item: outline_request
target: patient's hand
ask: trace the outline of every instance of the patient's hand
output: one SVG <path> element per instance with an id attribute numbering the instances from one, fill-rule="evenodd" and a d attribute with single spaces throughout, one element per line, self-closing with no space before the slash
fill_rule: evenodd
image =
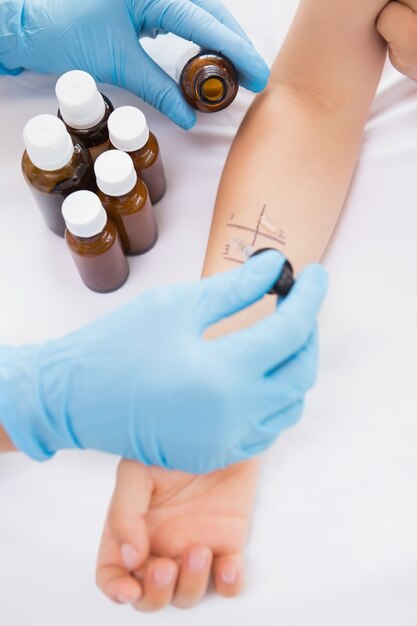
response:
<path id="1" fill-rule="evenodd" d="M 401 2 L 389 2 L 385 7 L 379 16 L 377 22 L 377 28 L 380 33 L 388 43 L 390 60 L 396 69 L 412 79 L 417 80 L 417 0 L 401 0 Z"/>
<path id="2" fill-rule="evenodd" d="M 137 462 L 121 461 L 118 471 L 117 482 L 106 521 L 98 557 L 97 576 L 98 585 L 109 598 L 117 602 L 130 603 L 138 610 L 147 611 L 159 609 L 171 602 L 177 607 L 191 607 L 204 596 L 211 574 L 218 594 L 231 597 L 239 594 L 243 584 L 243 551 L 248 530 L 257 474 L 257 460 L 252 460 L 206 475 L 193 475 L 156 468 L 148 468 Z"/>

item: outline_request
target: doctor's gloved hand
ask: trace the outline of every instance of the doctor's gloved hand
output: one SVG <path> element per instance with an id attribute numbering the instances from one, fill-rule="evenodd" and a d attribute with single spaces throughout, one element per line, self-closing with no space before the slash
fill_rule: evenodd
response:
<path id="1" fill-rule="evenodd" d="M 260 299 L 276 281 L 283 264 L 283 257 L 275 250 L 250 259 L 240 268 L 190 284 L 160 288 L 145 293 L 126 305 L 69 335 L 40 345 L 0 349 L 0 420 L 16 447 L 36 459 L 43 460 L 62 448 L 90 448 L 110 452 L 151 465 L 197 473 L 208 472 L 245 459 L 269 447 L 282 430 L 296 421 L 300 415 L 305 393 L 314 381 L 317 367 L 316 316 L 326 290 L 326 274 L 319 265 L 311 265 L 302 271 L 287 298 L 279 303 L 274 313 L 248 328 L 213 340 L 205 340 L 202 335 L 208 326 Z"/>
<path id="2" fill-rule="evenodd" d="M 186 130 L 195 124 L 195 111 L 185 102 L 176 84 L 146 53 L 138 41 L 141 36 L 155 37 L 159 33 L 171 32 L 204 48 L 223 52 L 235 65 L 242 85 L 253 91 L 261 91 L 266 85 L 269 74 L 267 65 L 256 51 L 241 28 L 219 0 L 1 0 L 0 5 L 0 71 L 14 73 L 22 68 L 42 73 L 46 72 L 60 74 L 72 69 L 86 70 L 99 82 L 112 83 L 128 89 L 155 107 Z"/>

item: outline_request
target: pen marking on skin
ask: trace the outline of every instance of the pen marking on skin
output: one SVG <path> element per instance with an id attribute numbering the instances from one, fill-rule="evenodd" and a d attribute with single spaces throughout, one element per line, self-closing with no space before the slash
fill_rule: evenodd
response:
<path id="1" fill-rule="evenodd" d="M 226 256 L 225 255 L 224 260 L 233 262 L 244 265 L 243 264 L 245 263 L 246 262 L 232 257 Z"/>
<path id="2" fill-rule="evenodd" d="M 266 202 L 263 207 L 260 215 L 258 221 L 255 232 L 254 237 L 252 242 L 252 246 L 254 246 L 256 241 L 256 239 L 259 233 L 259 230 L 263 216 L 267 206 Z"/>
<path id="3" fill-rule="evenodd" d="M 281 238 L 276 237 L 264 233 L 258 232 L 254 229 L 247 227 L 235 224 L 229 224 L 229 223 L 225 226 L 235 228 L 259 234 L 259 236 L 275 241 L 282 245 L 285 245 L 285 241 Z"/>

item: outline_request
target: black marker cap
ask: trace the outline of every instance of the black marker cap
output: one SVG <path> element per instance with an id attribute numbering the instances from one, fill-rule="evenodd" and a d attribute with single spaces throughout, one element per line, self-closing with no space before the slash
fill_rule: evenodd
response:
<path id="1" fill-rule="evenodd" d="M 276 295 L 280 297 L 284 297 L 288 295 L 295 282 L 293 275 L 293 268 L 289 261 L 286 259 L 279 278 L 275 284 L 268 293 Z M 261 248 L 253 253 L 251 256 L 252 257 L 269 250 L 274 250 L 274 248 Z"/>

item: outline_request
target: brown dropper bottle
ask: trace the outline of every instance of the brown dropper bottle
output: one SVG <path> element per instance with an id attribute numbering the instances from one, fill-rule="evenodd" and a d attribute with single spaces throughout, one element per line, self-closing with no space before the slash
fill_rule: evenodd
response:
<path id="1" fill-rule="evenodd" d="M 94 162 L 98 156 L 111 148 L 110 144 L 107 121 L 114 108 L 109 99 L 98 91 L 96 83 L 92 76 L 84 71 L 72 70 L 62 75 L 57 82 L 55 90 L 59 103 L 58 117 L 63 120 L 70 134 L 88 148 Z"/>
<path id="2" fill-rule="evenodd" d="M 151 202 L 154 206 L 166 193 L 166 180 L 158 142 L 154 134 L 149 131 L 145 116 L 140 109 L 130 106 L 123 106 L 115 110 L 110 116 L 108 122 L 109 135 L 111 143 L 115 148 L 128 153 L 132 159 L 138 176 L 142 178 L 148 189 Z"/>
<path id="3" fill-rule="evenodd" d="M 119 232 L 125 252 L 130 255 L 143 254 L 149 250 L 155 245 L 158 235 L 157 226 L 147 188 L 142 179 L 137 176 L 132 159 L 127 153 L 117 150 L 112 150 L 101 155 L 97 160 L 94 167 L 100 199 L 109 216 L 115 223 Z"/>
<path id="4" fill-rule="evenodd" d="M 208 113 L 217 112 L 229 106 L 237 96 L 239 85 L 236 71 L 231 61 L 219 53 L 202 49 L 198 54 L 189 59 L 182 70 L 179 82 L 181 90 L 186 101 L 193 107 L 199 111 Z"/>
<path id="5" fill-rule="evenodd" d="M 61 211 L 64 198 L 75 191 L 86 189 L 94 192 L 96 187 L 92 160 L 88 150 L 78 143 L 74 144 L 63 122 L 52 115 L 40 115 L 33 118 L 26 124 L 23 134 L 26 149 L 22 158 L 22 169 L 24 177 L 31 190 L 47 226 L 56 234 L 63 237 L 65 230 L 65 224 Z"/>
<path id="6" fill-rule="evenodd" d="M 127 262 L 115 224 L 108 217 L 97 195 L 88 191 L 79 191 L 69 196 L 64 202 L 62 208 L 62 213 L 66 223 L 65 239 L 79 273 L 85 285 L 94 291 L 102 293 L 114 291 L 124 284 L 128 276 L 129 270 Z"/>

